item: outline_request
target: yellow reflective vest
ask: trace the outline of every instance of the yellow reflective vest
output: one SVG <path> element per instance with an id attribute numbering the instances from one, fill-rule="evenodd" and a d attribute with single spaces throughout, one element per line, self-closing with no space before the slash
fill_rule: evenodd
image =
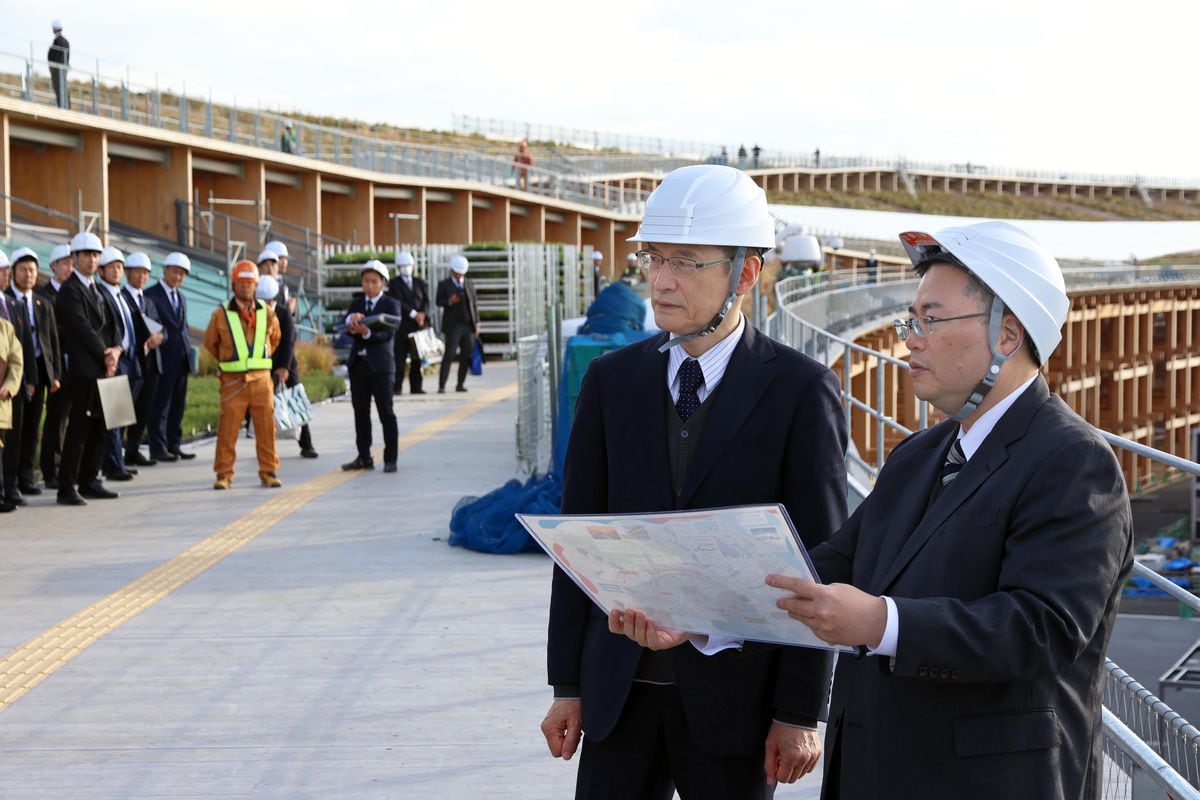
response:
<path id="1" fill-rule="evenodd" d="M 219 362 L 218 366 L 223 373 L 243 373 L 255 370 L 271 370 L 272 360 L 266 351 L 268 327 L 266 304 L 256 299 L 255 332 L 252 352 L 248 348 L 244 332 L 237 311 L 226 308 L 225 312 L 236 354 L 235 361 Z"/>

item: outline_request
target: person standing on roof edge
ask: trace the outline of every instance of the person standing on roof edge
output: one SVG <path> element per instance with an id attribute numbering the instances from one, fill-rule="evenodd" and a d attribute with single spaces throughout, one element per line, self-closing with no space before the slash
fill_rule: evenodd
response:
<path id="1" fill-rule="evenodd" d="M 673 170 L 648 198 L 641 227 L 631 240 L 642 247 L 636 256 L 649 284 L 656 325 L 668 332 L 604 355 L 590 363 L 581 387 L 564 466 L 562 512 L 568 514 L 642 513 L 781 502 L 795 521 L 807 547 L 817 546 L 844 521 L 846 510 L 845 427 L 836 377 L 824 366 L 760 333 L 743 317 L 740 306 L 759 278 L 763 254 L 775 246 L 775 230 L 763 190 L 745 173 L 727 166 L 703 165 Z M 778 782 L 793 782 L 814 769 L 821 751 L 816 723 L 824 717 L 832 658 L 826 651 L 719 639 L 657 629 L 636 609 L 606 617 L 557 566 L 553 571 L 548 642 L 548 679 L 556 697 L 540 727 L 552 756 L 570 759 L 582 743 L 576 798 L 670 798 L 677 789 L 681 800 L 770 798 Z"/>
<path id="2" fill-rule="evenodd" d="M 1022 230 L 1006 222 L 987 222 L 930 233 L 908 232 L 900 238 L 921 280 L 907 318 L 895 321 L 896 332 L 909 348 L 914 393 L 949 417 L 894 447 L 872 490 L 843 528 L 810 555 L 823 586 L 776 575 L 766 581 L 789 592 L 777 603 L 830 644 L 861 647 L 873 657 L 839 658 L 826 737 L 824 800 L 959 798 L 978 800 L 1099 800 L 1103 784 L 1101 708 L 1105 655 L 1123 583 L 1132 563 L 1132 524 L 1128 495 L 1120 466 L 1106 441 L 1049 389 L 1040 371 L 1058 345 L 1070 305 L 1061 271 L 1053 256 Z"/>

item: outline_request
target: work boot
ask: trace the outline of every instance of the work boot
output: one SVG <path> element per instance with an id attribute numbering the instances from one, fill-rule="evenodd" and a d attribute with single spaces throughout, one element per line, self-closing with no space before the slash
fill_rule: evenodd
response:
<path id="1" fill-rule="evenodd" d="M 260 472 L 259 475 L 262 486 L 266 488 L 277 488 L 282 487 L 282 483 L 275 473 L 271 472 Z"/>
<path id="2" fill-rule="evenodd" d="M 213 490 L 226 490 L 231 488 L 232 482 L 232 476 L 218 476 L 213 485 Z"/>

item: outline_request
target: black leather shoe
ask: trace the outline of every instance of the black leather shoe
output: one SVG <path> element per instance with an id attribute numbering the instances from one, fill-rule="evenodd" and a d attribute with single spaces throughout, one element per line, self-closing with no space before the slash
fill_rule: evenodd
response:
<path id="1" fill-rule="evenodd" d="M 174 462 L 179 460 L 178 456 L 173 453 L 164 452 L 162 453 L 152 453 L 151 458 L 158 462 Z"/>
<path id="2" fill-rule="evenodd" d="M 42 489 L 33 484 L 23 484 L 19 487 L 22 494 L 32 496 L 36 496 L 42 494 Z"/>
<path id="3" fill-rule="evenodd" d="M 373 459 L 365 459 L 361 457 L 356 457 L 353 461 L 343 464 L 341 468 L 345 471 L 364 470 L 374 470 L 374 464 Z"/>
<path id="4" fill-rule="evenodd" d="M 395 473 L 397 470 L 397 465 L 394 463 L 385 463 L 383 470 L 384 473 Z"/>
<path id="5" fill-rule="evenodd" d="M 438 392 L 438 394 L 444 394 L 446 390 L 445 391 L 445 387 L 439 387 Z"/>
<path id="6" fill-rule="evenodd" d="M 318 453 L 312 448 L 302 448 L 299 455 L 303 458 L 313 459 L 318 458 Z"/>
<path id="7" fill-rule="evenodd" d="M 94 499 L 114 499 L 119 497 L 119 494 L 107 489 L 98 481 L 90 485 L 84 487 L 80 487 L 78 494 L 83 497 Z"/>
<path id="8" fill-rule="evenodd" d="M 4 499 L 0 499 L 0 513 L 7 513 L 15 511 L 18 507 L 16 505 Z"/>
<path id="9" fill-rule="evenodd" d="M 157 461 L 153 459 L 145 457 L 139 452 L 135 454 L 127 454 L 125 460 L 127 465 L 133 464 L 131 465 L 142 467 L 148 467 L 157 465 Z"/>
<path id="10" fill-rule="evenodd" d="M 134 476 L 133 470 L 123 472 L 105 473 L 105 479 L 108 480 L 123 482 L 132 480 Z"/>
<path id="11" fill-rule="evenodd" d="M 44 479 L 44 483 L 47 489 L 52 489 L 56 490 L 60 488 L 59 482 L 55 476 L 50 476 L 45 478 Z"/>
<path id="12" fill-rule="evenodd" d="M 415 389 L 417 390 L 412 390 L 410 393 L 414 395 L 422 395 L 427 393 L 422 389 Z"/>
<path id="13" fill-rule="evenodd" d="M 469 390 L 464 386 L 457 386 L 455 390 L 457 392 L 465 393 Z"/>
<path id="14" fill-rule="evenodd" d="M 22 494 L 15 485 L 7 488 L 4 494 L 4 501 L 12 504 L 15 506 L 24 506 L 28 503 Z"/>
<path id="15" fill-rule="evenodd" d="M 190 460 L 196 458 L 196 454 L 195 453 L 183 451 L 179 450 L 180 451 L 172 451 L 173 455 L 182 460 Z"/>
<path id="16" fill-rule="evenodd" d="M 88 504 L 75 489 L 68 487 L 58 491 L 57 498 L 57 503 L 61 505 L 78 506 L 83 506 Z"/>

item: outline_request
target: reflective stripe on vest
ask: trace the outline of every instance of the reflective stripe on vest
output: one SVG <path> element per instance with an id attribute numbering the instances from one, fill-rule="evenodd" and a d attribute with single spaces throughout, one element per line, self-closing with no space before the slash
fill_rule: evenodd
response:
<path id="1" fill-rule="evenodd" d="M 255 335 L 253 349 L 253 355 L 249 355 L 244 332 L 239 320 L 239 312 L 226 308 L 225 313 L 229 325 L 236 356 L 235 361 L 221 362 L 218 365 L 222 373 L 242 373 L 253 370 L 268 370 L 272 368 L 272 359 L 266 355 L 267 325 L 267 311 L 265 303 L 256 300 Z"/>

